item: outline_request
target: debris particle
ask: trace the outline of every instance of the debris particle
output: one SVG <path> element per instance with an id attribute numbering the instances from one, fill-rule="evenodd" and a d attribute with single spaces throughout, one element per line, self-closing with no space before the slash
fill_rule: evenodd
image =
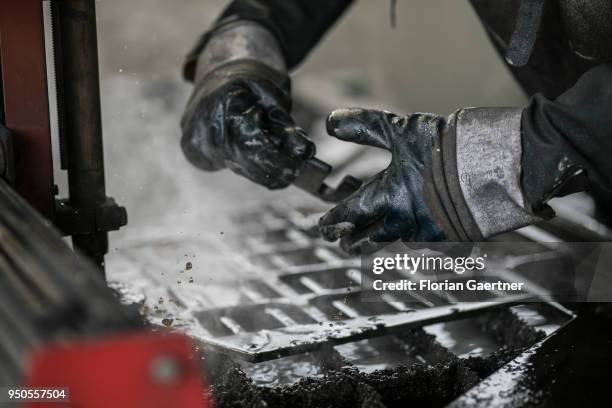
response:
<path id="1" fill-rule="evenodd" d="M 189 283 L 194 283 L 194 281 L 193 277 L 190 277 L 189 279 Z"/>
<path id="2" fill-rule="evenodd" d="M 192 268 L 192 264 L 191 262 L 187 262 L 185 266 L 185 270 L 191 270 Z"/>
<path id="3" fill-rule="evenodd" d="M 163 304 L 164 302 L 163 298 L 161 296 L 158 301 L 159 304 Z"/>
<path id="4" fill-rule="evenodd" d="M 183 282 L 181 280 L 177 280 L 177 284 L 181 284 Z"/>
<path id="5" fill-rule="evenodd" d="M 171 318 L 166 318 L 162 319 L 162 324 L 167 327 L 168 327 L 172 325 L 174 320 Z"/>

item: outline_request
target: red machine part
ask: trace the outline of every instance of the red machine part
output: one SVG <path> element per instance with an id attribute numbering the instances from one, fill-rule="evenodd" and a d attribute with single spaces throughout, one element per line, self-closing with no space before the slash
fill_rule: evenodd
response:
<path id="1" fill-rule="evenodd" d="M 46 70 L 43 11 L 41 0 L 27 0 L 11 1 L 1 0 L 0 5 L 0 46 L 6 127 L 12 130 L 15 136 L 14 144 L 15 156 L 15 188 L 28 202 L 47 218 L 51 219 L 54 211 L 53 176 L 50 124 Z"/>
<path id="2" fill-rule="evenodd" d="M 29 373 L 25 383 L 25 387 L 64 388 L 68 390 L 69 402 L 29 402 L 27 408 L 77 407 L 82 408 L 147 408 L 166 407 L 187 408 L 213 408 L 213 403 L 204 395 L 205 383 L 202 377 L 198 356 L 191 341 L 182 335 L 173 333 L 150 333 L 146 332 L 99 340 L 94 340 L 48 347 L 33 353 Z"/>

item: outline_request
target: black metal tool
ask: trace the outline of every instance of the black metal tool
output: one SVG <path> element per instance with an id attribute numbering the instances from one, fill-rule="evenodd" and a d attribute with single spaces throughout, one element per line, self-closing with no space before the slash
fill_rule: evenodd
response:
<path id="1" fill-rule="evenodd" d="M 339 202 L 359 189 L 362 184 L 362 181 L 350 175 L 345 176 L 340 183 L 337 188 L 333 188 L 326 184 L 325 180 L 332 170 L 332 166 L 316 158 L 314 158 L 306 161 L 302 167 L 298 176 L 293 184 L 299 188 L 313 195 L 326 202 Z"/>
<path id="2" fill-rule="evenodd" d="M 74 246 L 87 256 L 103 270 L 104 256 L 108 251 L 108 232 L 116 230 L 127 224 L 127 211 L 106 195 L 105 184 L 100 99 L 95 0 L 66 0 L 51 2 L 51 16 L 53 35 L 59 134 L 62 170 L 68 170 L 69 199 L 56 200 L 55 215 L 55 224 L 65 235 L 71 235 Z"/>

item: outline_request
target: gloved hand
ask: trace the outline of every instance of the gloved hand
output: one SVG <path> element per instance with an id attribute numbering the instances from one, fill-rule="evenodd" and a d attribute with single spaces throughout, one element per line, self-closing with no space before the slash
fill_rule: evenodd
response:
<path id="1" fill-rule="evenodd" d="M 206 171 L 215 171 L 226 167 L 239 174 L 270 189 L 287 187 L 295 178 L 302 163 L 315 155 L 315 146 L 295 123 L 289 113 L 291 109 L 290 82 L 287 74 L 266 63 L 270 55 L 257 59 L 257 46 L 265 47 L 265 42 L 274 41 L 271 35 L 253 23 L 246 23 L 226 29 L 214 34 L 203 52 L 206 67 L 214 66 L 201 75 L 182 119 L 182 149 L 191 163 Z M 236 43 L 236 48 L 232 49 L 232 41 Z M 274 49 L 274 43 L 267 48 Z"/>
<path id="2" fill-rule="evenodd" d="M 426 172 L 431 173 L 432 151 L 445 125 L 445 119 L 432 115 L 412 115 L 401 117 L 388 112 L 372 110 L 351 109 L 334 111 L 327 119 L 327 130 L 329 134 L 342 140 L 381 148 L 391 152 L 392 158 L 390 166 L 377 175 L 353 195 L 339 204 L 322 217 L 319 224 L 323 237 L 332 241 L 342 237 L 341 245 L 350 252 L 355 252 L 353 246 L 365 231 L 370 242 L 391 242 L 401 239 L 412 239 L 420 241 L 437 241 L 446 240 L 447 236 L 435 218 L 424 195 L 424 184 L 427 177 Z"/>
<path id="3" fill-rule="evenodd" d="M 525 202 L 520 190 L 520 110 L 501 109 L 470 109 L 459 111 L 448 119 L 430 114 L 412 114 L 400 116 L 384 111 L 356 109 L 337 110 L 327 118 L 327 132 L 338 139 L 389 150 L 393 156 L 390 165 L 355 193 L 324 215 L 319 222 L 320 231 L 324 238 L 331 241 L 341 238 L 341 246 L 349 252 L 359 252 L 363 245 L 378 248 L 371 243 L 389 243 L 399 239 L 409 241 L 479 241 L 489 236 L 538 221 L 525 207 Z M 500 129 L 510 129 L 517 134 L 507 137 L 494 133 Z"/>

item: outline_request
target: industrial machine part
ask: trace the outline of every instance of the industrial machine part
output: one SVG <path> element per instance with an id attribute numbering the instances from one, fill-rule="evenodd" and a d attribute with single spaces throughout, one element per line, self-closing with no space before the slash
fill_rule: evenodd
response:
<path id="1" fill-rule="evenodd" d="M 294 182 L 294 185 L 307 192 L 324 201 L 333 203 L 341 201 L 359 189 L 362 184 L 362 181 L 350 175 L 345 176 L 340 183 L 335 189 L 325 183 L 325 179 L 332 171 L 332 166 L 316 158 L 305 161 L 301 169 L 299 174 Z"/>
<path id="2" fill-rule="evenodd" d="M 95 0 L 26 0 L 18 2 L 3 2 L 0 6 L 0 40 L 5 126 L 13 132 L 14 151 L 5 150 L 5 154 L 15 163 L 14 187 L 35 209 L 52 222 L 66 235 L 72 236 L 73 244 L 103 270 L 104 255 L 108 250 L 108 231 L 117 230 L 128 222 L 125 208 L 118 206 L 105 192 L 95 9 Z M 68 172 L 69 199 L 54 200 L 57 190 L 53 178 L 53 162 L 51 144 L 50 106 L 57 105 L 58 129 L 61 169 Z M 51 14 L 53 53 L 45 53 L 45 11 Z M 55 86 L 48 88 L 56 91 L 56 95 L 48 95 L 47 64 L 53 64 Z M 54 54 L 53 61 L 46 62 L 47 54 Z"/>
<path id="3" fill-rule="evenodd" d="M 65 389 L 71 406 L 82 406 L 90 408 L 125 407 L 213 407 L 212 403 L 202 396 L 203 385 L 199 360 L 195 358 L 193 345 L 185 336 L 169 333 L 161 335 L 152 335 L 147 333 L 111 337 L 102 341 L 81 341 L 66 345 L 50 347 L 35 353 L 32 358 L 31 372 L 26 381 L 26 387 L 52 388 Z M 43 403 L 31 403 L 26 408 L 40 407 L 47 405 Z"/>
<path id="4" fill-rule="evenodd" d="M 121 304 L 98 271 L 89 261 L 76 256 L 51 226 L 2 180 L 0 180 L 0 314 L 0 385 L 11 387 L 59 387 L 68 389 L 71 404 L 92 407 L 115 406 L 153 406 L 146 401 L 167 401 L 167 406 L 206 406 L 202 398 L 203 383 L 193 344 L 184 336 L 177 334 L 153 333 L 146 331 L 138 310 Z M 101 384 L 107 384 L 107 389 L 101 390 Z M 169 372 L 167 365 L 176 368 Z"/>
<path id="5" fill-rule="evenodd" d="M 149 331 L 136 309 L 121 304 L 100 273 L 108 247 L 107 233 L 128 223 L 126 211 L 105 194 L 96 31 L 95 0 L 25 0 L 0 3 L 0 41 L 3 108 L 0 116 L 4 123 L 0 137 L 0 298 L 0 384 L 7 387 L 63 387 L 71 405 L 94 407 L 179 406 L 209 406 L 202 396 L 203 383 L 196 351 L 191 341 L 183 335 Z M 69 198 L 55 200 L 58 188 L 54 185 L 50 105 L 57 105 L 61 169 L 68 172 Z M 51 53 L 45 40 L 45 22 L 51 22 L 55 58 L 47 64 L 46 57 Z M 75 252 L 67 246 L 51 222 L 66 235 L 72 236 Z M 55 86 L 48 87 L 47 70 L 55 73 Z M 40 401 L 21 399 L 25 406 L 39 406 Z"/>

